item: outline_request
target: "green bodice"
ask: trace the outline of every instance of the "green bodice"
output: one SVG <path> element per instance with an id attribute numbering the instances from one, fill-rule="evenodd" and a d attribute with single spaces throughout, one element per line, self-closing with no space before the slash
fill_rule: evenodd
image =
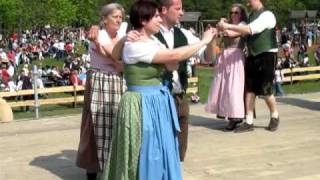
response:
<path id="1" fill-rule="evenodd" d="M 149 64 L 141 62 L 134 64 L 125 64 L 124 69 L 124 76 L 128 87 L 129 86 L 135 86 L 133 85 L 142 86 L 146 86 L 159 85 L 161 84 L 161 80 L 160 75 L 163 69 L 163 65 L 157 64 Z"/>

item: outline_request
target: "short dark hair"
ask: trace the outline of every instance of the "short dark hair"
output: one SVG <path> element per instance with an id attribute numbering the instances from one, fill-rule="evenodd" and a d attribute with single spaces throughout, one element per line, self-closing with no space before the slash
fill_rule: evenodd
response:
<path id="1" fill-rule="evenodd" d="M 138 29 L 143 27 L 142 22 L 144 21 L 148 21 L 152 19 L 159 7 L 157 3 L 153 1 L 143 0 L 138 0 L 140 1 L 136 1 L 132 6 L 130 12 L 130 22 L 134 29 Z"/>

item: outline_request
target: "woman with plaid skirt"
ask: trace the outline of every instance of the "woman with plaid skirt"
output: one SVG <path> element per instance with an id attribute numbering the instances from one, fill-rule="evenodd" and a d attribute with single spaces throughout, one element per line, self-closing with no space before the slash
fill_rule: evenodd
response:
<path id="1" fill-rule="evenodd" d="M 112 3 L 102 7 L 101 14 L 103 27 L 98 32 L 98 34 L 91 34 L 91 42 L 89 48 L 92 69 L 87 74 L 88 78 L 86 82 L 84 106 L 83 111 L 79 147 L 77 157 L 77 165 L 87 170 L 87 180 L 96 179 L 97 173 L 103 169 L 104 165 L 107 160 L 110 149 L 110 144 L 112 137 L 112 125 L 116 119 L 116 115 L 119 101 L 125 89 L 125 84 L 121 72 L 123 67 L 119 62 L 112 59 L 111 53 L 114 46 L 125 33 L 119 31 L 124 15 L 124 10 L 122 6 L 116 3 Z"/>
<path id="2" fill-rule="evenodd" d="M 158 11 L 158 5 L 152 1 L 136 1 L 132 7 L 130 13 L 130 21 L 134 29 L 138 31 L 141 35 L 137 41 L 133 42 L 125 42 L 123 49 L 122 56 L 124 63 L 124 74 L 128 88 L 122 97 L 119 106 L 118 117 L 114 124 L 112 143 L 110 154 L 101 178 L 103 180 L 182 180 L 177 136 L 180 129 L 174 100 L 171 95 L 167 87 L 162 85 L 160 75 L 165 66 L 171 70 L 177 67 L 177 63 L 188 58 L 204 46 L 210 43 L 216 32 L 212 29 L 208 30 L 203 36 L 202 40 L 192 45 L 182 47 L 172 50 L 166 49 L 164 45 L 152 35 L 158 32 L 160 28 L 161 18 Z M 119 59 L 119 54 L 117 55 L 113 52 L 114 59 Z M 114 51 L 119 51 L 117 43 Z"/>

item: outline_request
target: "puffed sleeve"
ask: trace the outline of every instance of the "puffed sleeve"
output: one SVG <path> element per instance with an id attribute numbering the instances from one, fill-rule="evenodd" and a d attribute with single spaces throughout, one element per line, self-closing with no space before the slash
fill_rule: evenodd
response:
<path id="1" fill-rule="evenodd" d="M 123 53 L 123 59 L 126 64 L 134 64 L 138 62 L 152 63 L 152 61 L 155 55 L 161 48 L 157 42 L 151 41 L 145 42 L 139 41 L 137 42 L 126 42 L 124 46 Z"/>

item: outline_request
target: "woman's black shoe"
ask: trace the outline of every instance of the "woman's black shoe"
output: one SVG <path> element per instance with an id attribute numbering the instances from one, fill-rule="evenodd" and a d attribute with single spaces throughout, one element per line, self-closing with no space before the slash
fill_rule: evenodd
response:
<path id="1" fill-rule="evenodd" d="M 220 119 L 225 119 L 225 117 L 220 115 L 216 115 L 217 118 Z"/>
<path id="2" fill-rule="evenodd" d="M 236 125 L 242 122 L 242 119 L 232 120 L 230 119 L 228 124 L 227 125 L 224 129 L 224 131 L 232 131 L 238 126 Z"/>
<path id="3" fill-rule="evenodd" d="M 87 174 L 87 180 L 96 180 L 97 176 L 97 173 L 91 173 L 87 172 L 86 176 Z"/>

